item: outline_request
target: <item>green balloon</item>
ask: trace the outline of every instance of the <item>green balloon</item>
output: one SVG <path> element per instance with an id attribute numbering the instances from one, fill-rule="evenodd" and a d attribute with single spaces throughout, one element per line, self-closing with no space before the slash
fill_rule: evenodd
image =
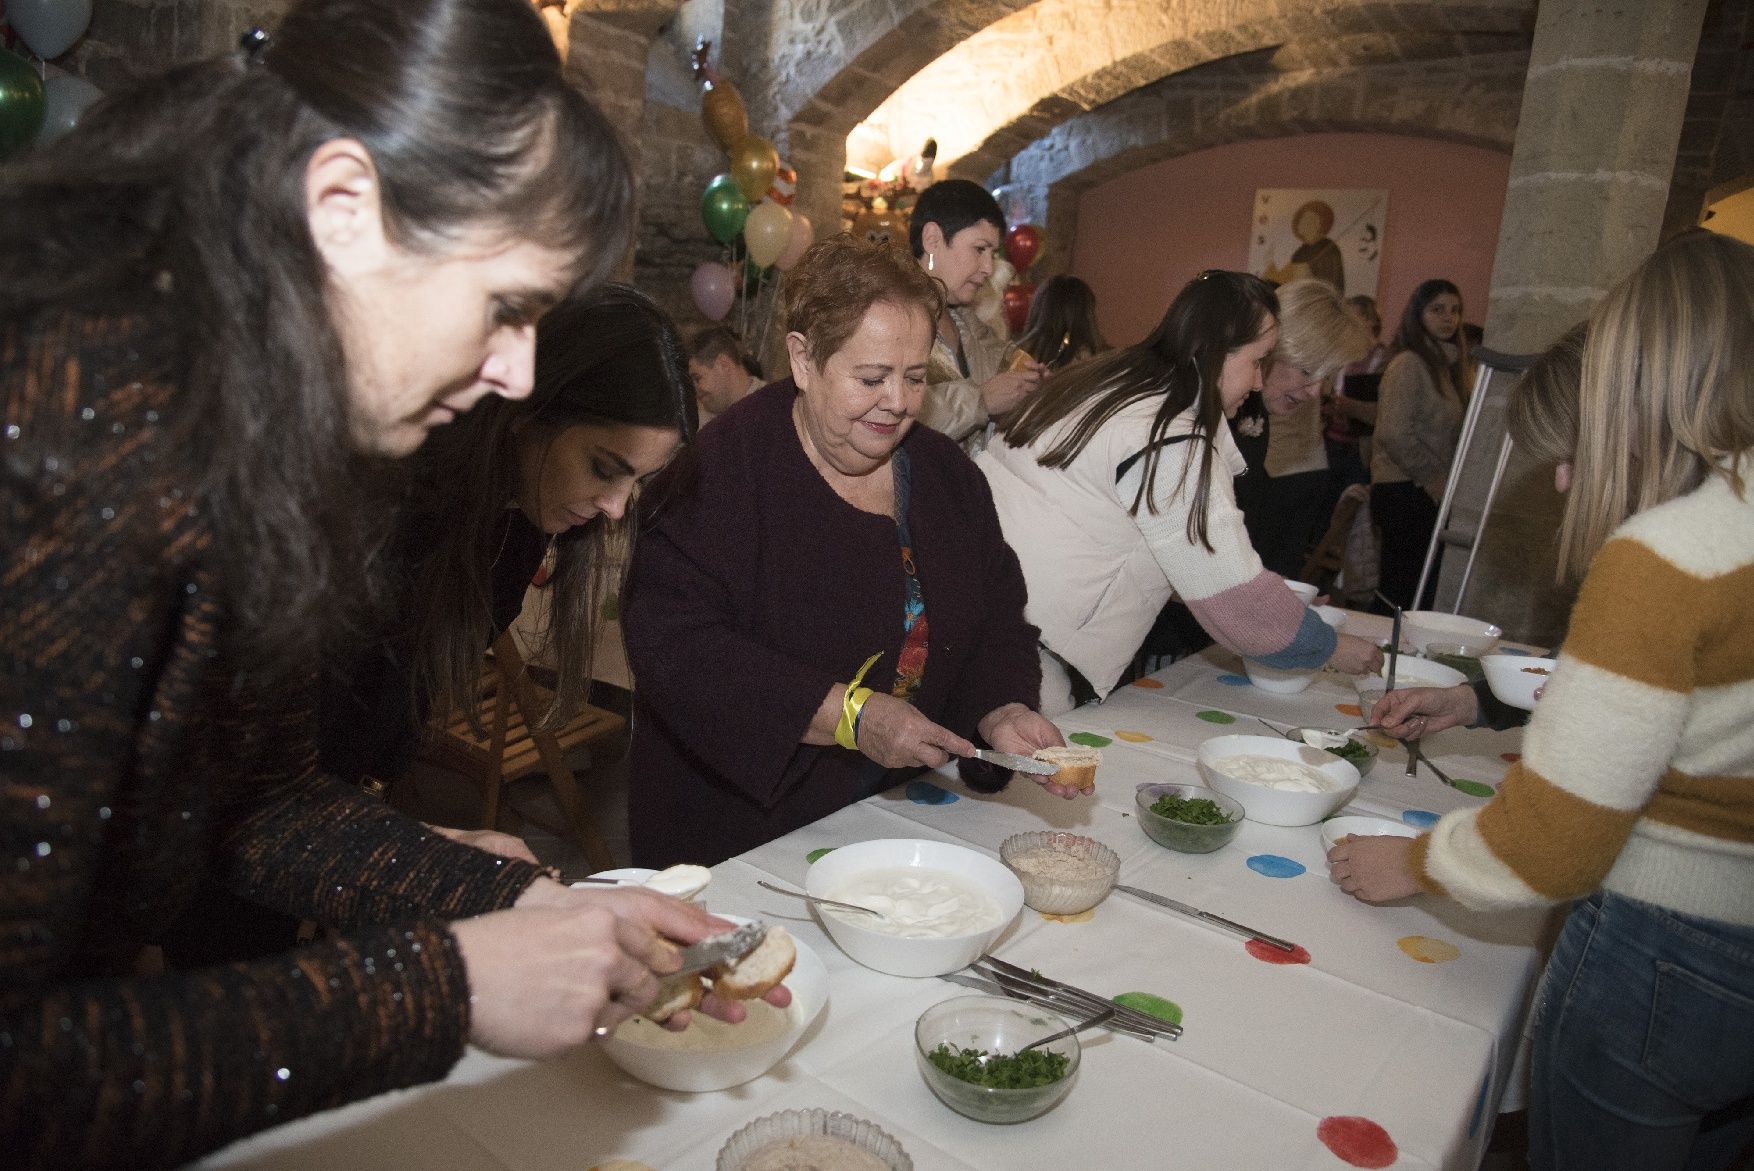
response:
<path id="1" fill-rule="evenodd" d="M 0 49 L 0 160 L 10 158 L 35 138 L 43 123 L 45 109 L 43 84 L 35 69 L 23 58 L 12 52 Z"/>
<path id="2" fill-rule="evenodd" d="M 708 230 L 720 243 L 729 244 L 739 236 L 750 210 L 748 200 L 729 174 L 719 174 L 707 186 L 702 196 L 701 215 Z"/>

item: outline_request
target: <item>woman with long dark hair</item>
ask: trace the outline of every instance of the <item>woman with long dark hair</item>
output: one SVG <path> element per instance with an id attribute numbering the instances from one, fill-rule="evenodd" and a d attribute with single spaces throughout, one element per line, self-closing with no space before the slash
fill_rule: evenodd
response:
<path id="1" fill-rule="evenodd" d="M 1459 438 L 1472 378 L 1467 339 L 1461 327 L 1463 307 L 1459 289 L 1449 280 L 1431 279 L 1418 285 L 1404 309 L 1381 380 L 1371 463 L 1371 513 L 1383 537 L 1380 570 L 1381 594 L 1407 610 L 1428 606 L 1434 596 L 1441 556 L 1434 561 L 1424 596 L 1414 597 Z"/>
<path id="2" fill-rule="evenodd" d="M 1007 539 L 1018 554 L 1029 589 L 1026 617 L 1041 629 L 1044 713 L 1059 714 L 1083 698 L 1104 696 L 1117 684 L 1171 592 L 1178 593 L 1217 642 L 1270 667 L 1315 669 L 1330 661 L 1348 671 L 1369 670 L 1377 654 L 1366 641 L 1335 633 L 1273 574 L 1264 570 L 1248 539 L 1230 480 L 1245 469 L 1225 421 L 1263 382 L 1262 367 L 1278 340 L 1277 297 L 1259 277 L 1213 270 L 1189 282 L 1145 341 L 1075 365 L 1051 377 L 976 461 L 988 479 Z"/>
<path id="3" fill-rule="evenodd" d="M 530 394 L 536 319 L 622 255 L 632 195 L 627 164 L 606 121 L 566 82 L 541 19 L 521 0 L 303 0 L 236 53 L 181 67 L 94 106 L 70 135 L 0 171 L 0 564 L 8 604 L 0 614 L 0 847 L 7 879 L 0 887 L 0 1125 L 11 1166 L 173 1166 L 266 1125 L 444 1074 L 470 1040 L 505 1054 L 554 1054 L 650 1003 L 681 942 L 716 929 L 703 911 L 645 892 L 574 893 L 526 865 L 445 840 L 313 769 L 310 728 L 318 653 L 358 601 L 380 595 L 367 568 L 394 511 L 374 489 L 376 457 L 404 455 L 483 398 Z M 203 878 L 332 930 L 296 956 L 148 978 L 133 974 L 140 947 L 168 925 Z"/>
<path id="4" fill-rule="evenodd" d="M 1096 317 L 1094 292 L 1085 281 L 1069 274 L 1057 274 L 1042 283 L 1032 298 L 1024 330 L 1016 344 L 1050 372 L 1105 351 L 1109 348 L 1101 333 Z"/>
<path id="5" fill-rule="evenodd" d="M 609 285 L 559 306 L 544 317 L 538 329 L 534 391 L 527 401 L 493 400 L 434 436 L 412 460 L 411 486 L 394 545 L 408 583 L 398 629 L 388 643 L 356 662 L 324 692 L 324 764 L 339 775 L 396 779 L 406 772 L 417 733 L 434 711 L 477 713 L 483 654 L 520 614 L 533 576 L 551 553 L 551 569 L 544 581 L 546 616 L 535 653 L 557 673 L 553 704 L 536 722 L 538 729 L 565 721 L 584 703 L 591 682 L 596 638 L 608 598 L 619 590 L 632 548 L 633 525 L 628 513 L 634 495 L 695 433 L 696 409 L 681 340 L 669 318 L 647 296 L 625 285 Z"/>

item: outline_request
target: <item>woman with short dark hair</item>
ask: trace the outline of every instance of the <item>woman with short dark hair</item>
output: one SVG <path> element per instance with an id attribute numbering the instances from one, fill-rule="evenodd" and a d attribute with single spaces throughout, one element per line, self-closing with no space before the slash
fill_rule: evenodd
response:
<path id="1" fill-rule="evenodd" d="M 521 864 L 445 840 L 314 769 L 310 717 L 318 650 L 350 629 L 339 617 L 373 595 L 371 561 L 394 511 L 374 488 L 375 457 L 403 455 L 485 397 L 530 394 L 536 319 L 622 255 L 632 190 L 626 162 L 606 121 L 566 82 L 541 19 L 521 0 L 301 0 L 273 34 L 104 100 L 68 136 L 0 171 L 0 564 L 9 603 L 0 615 L 0 847 L 7 879 L 0 887 L 0 1125 L 10 1166 L 171 1166 L 276 1122 L 443 1075 L 470 1042 L 522 1057 L 560 1052 L 651 1002 L 676 949 L 716 928 L 705 912 L 643 891 L 588 898 Z M 331 935 L 289 957 L 143 979 L 133 974 L 137 952 L 173 919 L 205 875 L 275 909 L 321 921 Z"/>
<path id="2" fill-rule="evenodd" d="M 920 194 L 909 216 L 909 242 L 914 258 L 942 289 L 942 306 L 936 318 L 926 394 L 918 420 L 976 451 L 985 444 L 988 423 L 1013 411 L 1038 386 L 1042 370 L 1026 356 L 1019 369 L 1001 370 L 1006 345 L 971 311 L 976 298 L 991 277 L 1007 226 L 993 195 L 971 180 L 949 179 L 936 182 Z"/>
<path id="3" fill-rule="evenodd" d="M 970 754 L 976 741 L 1022 756 L 1064 741 L 1034 709 L 1038 686 L 1034 629 L 1023 619 L 1023 582 L 980 475 L 948 438 L 916 424 L 940 293 L 936 284 L 901 252 L 840 237 L 814 245 L 788 277 L 783 306 L 793 378 L 760 390 L 702 432 L 699 441 L 653 488 L 689 476 L 642 535 L 623 611 L 630 663 L 638 681 L 630 774 L 630 837 L 636 864 L 714 863 L 771 840 L 919 772 Z"/>

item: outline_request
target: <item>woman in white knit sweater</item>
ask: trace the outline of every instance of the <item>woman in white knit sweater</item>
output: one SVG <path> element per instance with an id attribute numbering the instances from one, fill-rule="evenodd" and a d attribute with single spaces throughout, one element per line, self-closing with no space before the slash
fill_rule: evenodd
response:
<path id="1" fill-rule="evenodd" d="M 1329 662 L 1352 673 L 1373 669 L 1381 654 L 1366 640 L 1335 634 L 1274 575 L 1264 570 L 1248 539 L 1230 481 L 1246 467 L 1224 422 L 1262 382 L 1262 364 L 1277 342 L 1277 300 L 1267 284 L 1251 275 L 1213 270 L 1189 283 L 1145 341 L 1067 368 L 1047 381 L 976 460 L 990 485 L 1007 541 L 1018 555 L 1029 588 L 1026 618 L 1041 629 L 1044 680 L 1041 711 L 1050 716 L 1069 710 L 1085 686 L 1099 699 L 1116 685 L 1173 588 L 1218 642 L 1267 666 L 1315 669 Z"/>
<path id="2" fill-rule="evenodd" d="M 1530 1160 L 1535 1169 L 1734 1167 L 1754 1136 L 1754 806 L 1754 314 L 1754 247 L 1701 231 L 1669 242 L 1606 298 L 1592 316 L 1584 360 L 1577 447 L 1560 541 L 1562 571 L 1589 564 L 1557 666 L 1528 728 L 1523 755 L 1487 806 L 1444 816 L 1426 838 L 1343 840 L 1328 857 L 1341 888 L 1371 902 L 1431 891 L 1480 909 L 1576 900 L 1536 998 Z"/>

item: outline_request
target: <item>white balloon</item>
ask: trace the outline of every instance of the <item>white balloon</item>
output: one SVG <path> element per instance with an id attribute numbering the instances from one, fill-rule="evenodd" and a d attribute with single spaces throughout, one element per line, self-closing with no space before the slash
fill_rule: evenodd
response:
<path id="1" fill-rule="evenodd" d="M 7 0 L 6 19 L 33 53 L 44 60 L 56 58 L 66 52 L 87 31 L 92 15 L 92 0 Z"/>
<path id="2" fill-rule="evenodd" d="M 88 107 L 102 96 L 101 90 L 82 78 L 68 73 L 53 73 L 44 82 L 44 121 L 36 141 L 45 144 L 55 140 L 72 130 Z"/>

